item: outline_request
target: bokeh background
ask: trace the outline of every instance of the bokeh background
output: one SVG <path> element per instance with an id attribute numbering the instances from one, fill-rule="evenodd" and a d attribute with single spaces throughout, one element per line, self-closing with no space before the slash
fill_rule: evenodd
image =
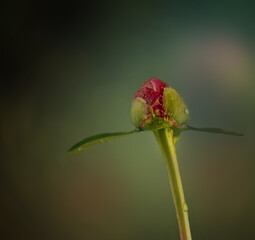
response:
<path id="1" fill-rule="evenodd" d="M 66 150 L 76 142 L 87 136 L 103 132 L 133 130 L 129 111 L 132 98 L 142 83 L 152 77 L 157 77 L 177 89 L 188 105 L 191 115 L 191 125 L 201 127 L 220 127 L 244 133 L 245 137 L 235 137 L 194 132 L 185 132 L 177 144 L 177 151 L 194 239 L 254 239 L 255 194 L 254 189 L 255 152 L 254 143 L 255 130 L 254 33 L 254 6 L 251 1 L 158 1 L 125 1 L 80 2 L 32 1 L 7 1 L 0 6 L 2 52 L 0 100 L 1 109 L 0 126 L 1 135 L 0 176 L 1 195 L 0 202 L 0 239 L 77 240 L 134 240 L 179 239 L 176 217 L 163 158 L 152 132 L 146 132 L 99 145 L 76 155 L 68 156 Z"/>

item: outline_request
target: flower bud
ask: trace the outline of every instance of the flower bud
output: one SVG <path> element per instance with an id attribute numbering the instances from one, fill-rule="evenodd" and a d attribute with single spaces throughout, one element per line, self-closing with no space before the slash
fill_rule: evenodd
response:
<path id="1" fill-rule="evenodd" d="M 134 125 L 138 128 L 142 130 L 154 130 L 164 128 L 172 127 L 176 128 L 181 127 L 188 122 L 189 118 L 189 112 L 187 107 L 183 100 L 175 90 L 167 85 L 167 84 L 156 78 L 152 78 L 146 82 L 142 85 L 141 89 L 137 91 L 134 97 L 131 108 L 131 118 Z"/>

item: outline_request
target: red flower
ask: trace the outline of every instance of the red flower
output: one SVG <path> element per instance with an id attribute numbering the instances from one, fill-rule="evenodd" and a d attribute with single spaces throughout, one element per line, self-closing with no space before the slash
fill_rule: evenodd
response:
<path id="1" fill-rule="evenodd" d="M 147 112 L 149 116 L 151 113 L 150 106 L 157 117 L 164 117 L 165 113 L 165 111 L 163 105 L 163 92 L 165 87 L 168 87 L 168 85 L 160 80 L 156 78 L 152 78 L 146 82 L 142 85 L 141 89 L 137 91 L 136 95 L 135 93 L 135 98 L 141 98 L 145 100 L 148 107 L 147 108 Z"/>

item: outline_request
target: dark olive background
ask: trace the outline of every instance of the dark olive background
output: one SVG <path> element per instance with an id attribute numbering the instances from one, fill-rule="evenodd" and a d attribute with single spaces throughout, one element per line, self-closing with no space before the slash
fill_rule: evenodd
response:
<path id="1" fill-rule="evenodd" d="M 0 177 L 1 196 L 0 201 L 0 238 L 5 239 L 122 240 L 131 239 L 136 240 L 179 239 L 178 228 L 166 170 L 160 150 L 152 133 L 145 132 L 91 148 L 79 154 L 68 156 L 65 152 L 71 145 L 85 137 L 96 133 L 127 130 L 133 130 L 129 112 L 133 96 L 143 82 L 152 77 L 158 77 L 176 89 L 184 99 L 189 107 L 192 125 L 200 127 L 220 127 L 245 133 L 245 137 L 235 137 L 194 132 L 185 132 L 176 146 L 190 218 L 193 239 L 254 239 L 255 194 L 254 189 L 255 150 L 254 145 L 255 100 L 254 63 L 254 6 L 251 1 L 139 1 L 69 2 L 9 1 L 2 4 L 0 12 L 2 57 L 1 72 L 1 92 L 0 142 L 1 146 Z"/>

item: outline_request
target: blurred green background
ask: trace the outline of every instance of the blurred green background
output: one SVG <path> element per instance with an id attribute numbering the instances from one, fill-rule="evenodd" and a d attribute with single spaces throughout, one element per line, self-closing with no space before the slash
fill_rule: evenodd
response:
<path id="1" fill-rule="evenodd" d="M 220 127 L 244 133 L 245 137 L 235 137 L 194 132 L 185 132 L 176 146 L 189 213 L 193 239 L 254 239 L 255 194 L 254 189 L 255 150 L 254 145 L 255 128 L 254 35 L 254 6 L 251 1 L 145 1 L 64 2 L 15 1 L 3 3 L 0 10 L 2 43 L 1 98 L 0 136 L 1 150 L 0 172 L 1 196 L 0 201 L 1 239 L 121 240 L 179 239 L 177 222 L 164 161 L 153 134 L 148 132 L 130 136 L 91 148 L 79 154 L 68 156 L 66 150 L 76 142 L 95 133 L 132 130 L 129 108 L 134 94 L 145 80 L 156 77 L 166 82 L 178 91 L 189 107 L 191 118 L 190 125 L 201 127 Z"/>

